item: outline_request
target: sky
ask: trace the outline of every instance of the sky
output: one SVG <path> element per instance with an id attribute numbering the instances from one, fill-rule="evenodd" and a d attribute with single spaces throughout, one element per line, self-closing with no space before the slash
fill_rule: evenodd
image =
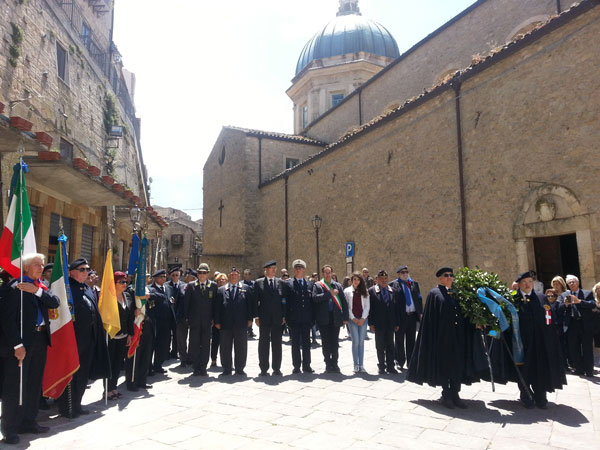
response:
<path id="1" fill-rule="evenodd" d="M 340 0 L 169 0 L 115 0 L 114 41 L 123 57 L 125 67 L 136 74 L 135 100 L 137 116 L 141 118 L 141 141 L 144 160 L 151 178 L 151 204 L 183 210 L 195 220 L 202 217 L 202 184 L 203 166 L 223 126 L 230 125 L 286 133 L 293 133 L 292 103 L 285 93 L 290 86 L 300 52 L 309 39 L 335 17 Z M 359 6 L 363 15 L 377 21 L 389 30 L 396 40 L 402 53 L 473 3 L 473 0 L 359 0 Z"/>

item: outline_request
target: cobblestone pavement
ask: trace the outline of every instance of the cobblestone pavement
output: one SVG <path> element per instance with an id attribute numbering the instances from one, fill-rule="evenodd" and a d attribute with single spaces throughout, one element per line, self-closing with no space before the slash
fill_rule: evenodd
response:
<path id="1" fill-rule="evenodd" d="M 119 448 L 151 450 L 157 449 L 259 449 L 282 448 L 375 449 L 396 448 L 419 449 L 455 448 L 468 449 L 596 449 L 600 448 L 600 377 L 586 379 L 569 375 L 566 389 L 549 395 L 548 410 L 526 410 L 517 402 L 518 390 L 516 384 L 498 385 L 493 393 L 489 382 L 463 387 L 462 396 L 467 402 L 468 410 L 447 410 L 437 403 L 440 390 L 405 382 L 405 374 L 377 376 L 374 338 L 365 343 L 365 365 L 370 374 L 353 375 L 350 339 L 341 339 L 340 358 L 341 375 L 325 375 L 320 346 L 312 351 L 314 374 L 292 375 L 290 344 L 284 343 L 283 377 L 258 378 L 257 340 L 249 340 L 247 377 L 233 376 L 219 377 L 220 370 L 209 370 L 209 378 L 193 377 L 190 370 L 180 370 L 175 359 L 168 362 L 168 374 L 151 378 L 154 387 L 146 392 L 130 393 L 120 386 L 123 397 L 104 406 L 101 383 L 97 382 L 85 393 L 84 402 L 93 413 L 70 421 L 56 415 L 56 409 L 40 412 L 40 423 L 51 427 L 51 433 L 43 437 L 22 434 L 20 444 L 12 448 L 49 449 L 108 449 Z"/>

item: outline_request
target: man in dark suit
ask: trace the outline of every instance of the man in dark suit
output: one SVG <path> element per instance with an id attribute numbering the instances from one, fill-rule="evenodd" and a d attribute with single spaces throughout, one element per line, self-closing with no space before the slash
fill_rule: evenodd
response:
<path id="1" fill-rule="evenodd" d="M 399 328 L 395 335 L 395 360 L 399 370 L 402 370 L 405 362 L 409 365 L 412 354 L 416 337 L 416 332 L 417 322 L 421 320 L 423 308 L 422 305 L 422 298 L 418 282 L 411 279 L 407 265 L 404 265 L 397 268 L 398 278 L 389 284 L 398 294 L 400 300 L 397 305 L 405 305 L 405 314 L 401 311 L 399 316 Z"/>
<path id="2" fill-rule="evenodd" d="M 191 359 L 188 357 L 187 334 L 187 329 L 185 322 L 183 311 L 183 300 L 185 293 L 186 283 L 181 280 L 181 268 L 177 267 L 169 271 L 169 280 L 165 285 L 168 295 L 172 312 L 171 331 L 171 350 L 170 354 L 171 358 L 180 358 L 182 368 L 191 363 Z M 183 337 L 185 332 L 185 338 L 178 341 L 178 328 L 181 329 L 180 335 Z"/>
<path id="3" fill-rule="evenodd" d="M 375 340 L 378 359 L 379 374 L 386 374 L 386 368 L 389 374 L 394 374 L 398 373 L 394 367 L 394 333 L 398 331 L 399 315 L 406 304 L 399 305 L 399 294 L 392 287 L 388 285 L 388 274 L 384 269 L 378 272 L 376 279 L 377 284 L 368 290 L 370 301 L 370 307 L 368 321 L 370 328 L 375 334 Z"/>
<path id="4" fill-rule="evenodd" d="M 207 263 L 202 263 L 197 270 L 198 280 L 187 285 L 184 300 L 184 316 L 190 328 L 190 335 L 189 356 L 191 361 L 193 361 L 194 375 L 199 376 L 207 376 L 207 367 L 209 359 L 210 349 L 210 341 L 212 330 L 214 311 L 214 307 L 217 295 L 217 286 L 216 282 L 209 280 L 209 275 L 210 269 Z"/>
<path id="5" fill-rule="evenodd" d="M 269 348 L 271 346 L 273 375 L 281 376 L 282 344 L 282 326 L 285 322 L 285 307 L 282 296 L 282 279 L 275 277 L 277 269 L 276 261 L 272 260 L 264 265 L 265 273 L 265 277 L 260 278 L 255 281 L 252 294 L 254 305 L 254 313 L 256 325 L 259 327 L 259 344 L 258 348 L 259 358 L 260 376 L 267 376 L 269 367 Z"/>
<path id="6" fill-rule="evenodd" d="M 235 352 L 234 368 L 237 375 L 247 375 L 244 371 L 247 358 L 247 327 L 252 323 L 253 311 L 252 301 L 248 286 L 240 282 L 240 270 L 234 267 L 229 272 L 229 283 L 217 289 L 217 298 L 214 313 L 215 327 L 220 331 L 220 353 L 223 370 L 222 375 L 231 375 L 233 367 L 232 360 L 232 345 Z"/>
<path id="7" fill-rule="evenodd" d="M 80 415 L 89 414 L 89 411 L 82 408 L 81 403 L 89 379 L 108 378 L 110 371 L 110 366 L 106 341 L 106 337 L 97 303 L 94 300 L 94 293 L 91 287 L 85 283 L 90 271 L 90 266 L 85 258 L 78 258 L 69 265 L 69 281 L 73 300 L 74 318 L 73 322 L 80 364 L 80 369 L 74 374 L 70 384 L 58 399 L 58 409 L 60 414 L 71 419 Z M 69 388 L 71 392 L 71 403 L 69 406 Z"/>
<path id="8" fill-rule="evenodd" d="M 544 294 L 533 290 L 534 282 L 531 272 L 525 272 L 515 280 L 518 284 L 518 289 L 513 299 L 518 304 L 519 318 L 519 327 L 523 345 L 524 355 L 524 364 L 521 369 L 526 386 L 519 383 L 520 399 L 524 406 L 529 409 L 535 406 L 541 409 L 547 409 L 547 392 L 553 392 L 566 384 L 566 378 L 557 329 L 553 324 L 556 319 L 550 304 Z M 533 392 L 533 399 L 531 399 L 527 391 Z"/>
<path id="9" fill-rule="evenodd" d="M 319 281 L 315 282 L 313 286 L 313 301 L 315 305 L 315 318 L 320 330 L 322 342 L 322 348 L 326 369 L 326 373 L 340 373 L 340 369 L 338 365 L 338 344 L 340 327 L 348 323 L 349 318 L 347 302 L 343 298 L 343 287 L 332 279 L 333 270 L 331 265 L 324 265 L 321 270 L 323 278 Z"/>
<path id="10" fill-rule="evenodd" d="M 5 444 L 17 444 L 19 440 L 18 433 L 46 433 L 49 429 L 40 425 L 36 422 L 42 387 L 42 382 L 46 359 L 47 348 L 51 343 L 48 309 L 58 308 L 60 300 L 43 285 L 40 279 L 44 265 L 44 256 L 40 254 L 31 254 L 23 256 L 23 283 L 17 279 L 12 281 L 0 302 L 0 320 L 2 332 L 2 351 L 4 375 L 2 393 L 1 429 Z M 21 380 L 23 389 L 23 403 L 19 406 L 19 387 Z M 21 292 L 23 293 L 22 330 L 21 326 Z M 22 381 L 20 375 L 20 367 L 22 367 Z"/>
<path id="11" fill-rule="evenodd" d="M 419 384 L 427 383 L 432 386 L 442 386 L 441 404 L 452 410 L 455 406 L 463 409 L 467 407 L 459 396 L 462 382 L 468 380 L 466 369 L 468 365 L 467 333 L 472 333 L 473 329 L 465 318 L 460 308 L 458 301 L 453 297 L 451 289 L 454 279 L 453 268 L 443 267 L 436 272 L 439 285 L 431 290 L 427 296 L 420 330 L 408 370 L 407 380 Z"/>
<path id="12" fill-rule="evenodd" d="M 300 367 L 304 373 L 313 373 L 314 371 L 311 367 L 311 349 L 310 334 L 313 321 L 312 293 L 313 283 L 306 280 L 304 276 L 306 268 L 306 263 L 299 259 L 293 261 L 294 277 L 288 280 L 283 283 L 283 295 L 285 299 L 285 308 L 286 314 L 285 319 L 290 329 L 292 350 L 293 374 L 300 373 Z"/>
<path id="13" fill-rule="evenodd" d="M 575 275 L 567 275 L 566 280 L 569 290 L 565 291 L 559 300 L 560 304 L 559 309 L 562 314 L 563 322 L 566 332 L 567 345 L 570 359 L 575 375 L 584 375 L 588 377 L 593 377 L 594 364 L 593 349 L 594 320 L 592 310 L 595 306 L 595 300 L 591 291 L 580 289 L 579 280 Z"/>
<path id="14" fill-rule="evenodd" d="M 146 304 L 151 319 L 154 326 L 154 347 L 152 367 L 148 374 L 149 375 L 156 373 L 165 374 L 166 370 L 162 368 L 163 362 L 168 359 L 171 333 L 171 325 L 173 318 L 173 313 L 170 306 L 170 296 L 166 289 L 165 285 L 167 276 L 166 270 L 162 269 L 157 271 L 152 275 L 153 283 L 148 288 L 148 293 L 149 297 Z"/>
<path id="15" fill-rule="evenodd" d="M 243 274 L 243 284 L 247 285 L 250 290 L 252 291 L 254 284 L 254 280 L 252 280 L 252 273 L 250 269 L 244 269 Z M 248 328 L 248 337 L 254 338 L 255 337 L 255 333 L 253 332 L 252 323 Z"/>

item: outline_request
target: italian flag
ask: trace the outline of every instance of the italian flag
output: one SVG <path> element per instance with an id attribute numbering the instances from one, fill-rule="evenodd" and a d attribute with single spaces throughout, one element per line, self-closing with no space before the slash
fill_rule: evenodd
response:
<path id="1" fill-rule="evenodd" d="M 66 270 L 66 252 L 65 248 L 66 236 L 62 235 L 58 240 L 58 247 L 51 278 L 50 291 L 60 298 L 59 308 L 49 310 L 51 338 L 51 345 L 47 351 L 47 359 L 43 379 L 42 390 L 44 396 L 56 399 L 62 394 L 65 388 L 71 380 L 73 375 L 79 368 L 79 359 L 71 312 L 69 306 L 70 288 L 68 284 L 68 280 L 65 276 Z"/>
<path id="2" fill-rule="evenodd" d="M 146 274 L 146 266 L 148 247 L 149 243 L 145 235 L 142 240 L 139 255 L 137 258 L 137 266 L 135 274 L 135 308 L 141 310 L 142 314 L 136 316 L 134 322 L 134 334 L 128 351 L 127 358 L 133 358 L 141 338 L 142 324 L 146 313 L 145 304 L 146 300 L 145 296 Z M 132 252 L 134 251 L 132 246 Z"/>
<path id="3" fill-rule="evenodd" d="M 0 238 L 0 266 L 14 278 L 20 278 L 20 260 L 21 256 L 29 253 L 36 253 L 36 244 L 27 193 L 24 174 L 27 170 L 25 163 L 21 162 L 15 165 L 11 188 L 12 194 L 4 229 Z"/>

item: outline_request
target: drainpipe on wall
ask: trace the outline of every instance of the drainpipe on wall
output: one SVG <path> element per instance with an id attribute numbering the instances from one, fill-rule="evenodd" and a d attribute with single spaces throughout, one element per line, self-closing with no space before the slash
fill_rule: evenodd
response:
<path id="1" fill-rule="evenodd" d="M 285 196 L 284 201 L 285 219 L 284 217 L 285 235 L 285 268 L 288 268 L 289 264 L 289 225 L 288 216 L 289 218 L 288 211 L 288 174 L 286 173 L 284 177 L 284 194 Z"/>
<path id="2" fill-rule="evenodd" d="M 466 226 L 466 209 L 465 190 L 464 177 L 463 156 L 462 133 L 460 105 L 461 80 L 457 80 L 452 83 L 455 93 L 455 103 L 456 125 L 457 147 L 458 168 L 459 178 L 459 189 L 460 199 L 461 221 L 462 247 L 462 261 L 464 267 L 468 267 L 467 231 Z"/>
<path id="3" fill-rule="evenodd" d="M 260 188 L 262 181 L 262 138 L 258 137 L 258 185 Z"/>
<path id="4" fill-rule="evenodd" d="M 562 10 L 561 6 L 561 2 L 560 0 L 556 0 L 556 8 L 557 14 L 561 14 Z"/>
<path id="5" fill-rule="evenodd" d="M 359 122 L 359 126 L 363 125 L 362 124 L 362 90 L 363 89 L 359 88 L 358 93 L 358 104 Z"/>

